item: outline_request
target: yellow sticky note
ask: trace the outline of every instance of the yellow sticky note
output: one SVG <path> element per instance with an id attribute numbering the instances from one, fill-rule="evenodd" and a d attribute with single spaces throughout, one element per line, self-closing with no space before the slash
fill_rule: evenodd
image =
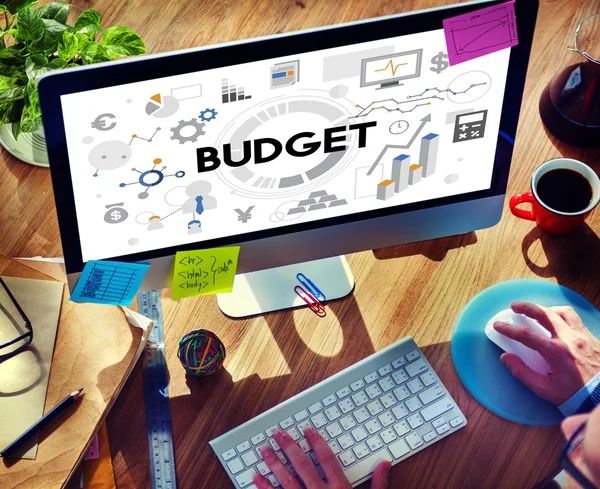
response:
<path id="1" fill-rule="evenodd" d="M 240 246 L 232 246 L 202 250 L 178 252 L 176 253 L 172 288 L 172 298 L 176 300 L 193 296 L 231 292 L 236 272 Z"/>

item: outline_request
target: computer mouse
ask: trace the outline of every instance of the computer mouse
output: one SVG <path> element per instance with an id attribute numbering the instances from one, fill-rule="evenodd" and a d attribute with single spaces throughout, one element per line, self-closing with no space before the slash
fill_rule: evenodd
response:
<path id="1" fill-rule="evenodd" d="M 535 330 L 551 338 L 551 333 L 536 321 L 522 314 L 515 313 L 510 309 L 505 309 L 498 313 L 489 320 L 485 327 L 485 333 L 490 340 L 506 352 L 514 354 L 521 358 L 525 364 L 535 371 L 541 374 L 547 374 L 550 369 L 550 366 L 540 353 L 498 332 L 493 328 L 493 324 L 498 321 Z"/>

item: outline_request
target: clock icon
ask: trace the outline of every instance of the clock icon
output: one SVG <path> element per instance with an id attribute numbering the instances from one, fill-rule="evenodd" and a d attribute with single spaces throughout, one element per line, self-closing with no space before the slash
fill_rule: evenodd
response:
<path id="1" fill-rule="evenodd" d="M 399 121 L 394 122 L 390 125 L 389 130 L 390 133 L 394 135 L 399 135 L 403 133 L 409 128 L 409 124 L 407 121 L 403 120 L 399 120 Z"/>

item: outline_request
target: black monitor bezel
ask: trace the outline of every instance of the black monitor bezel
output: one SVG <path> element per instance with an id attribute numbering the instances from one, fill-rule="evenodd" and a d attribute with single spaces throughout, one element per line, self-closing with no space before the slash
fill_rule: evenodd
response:
<path id="1" fill-rule="evenodd" d="M 171 53 L 153 57 L 143 57 L 81 69 L 65 70 L 50 74 L 40 80 L 39 91 L 59 225 L 67 273 L 81 272 L 84 266 L 82 254 L 60 97 L 67 94 L 153 79 L 158 72 L 165 77 L 198 71 L 188 66 L 202 66 L 204 70 L 371 41 L 405 35 L 442 28 L 443 19 L 486 7 L 501 4 L 505 0 L 490 0 L 456 5 L 432 10 L 373 19 L 297 33 L 293 33 L 230 44 Z M 497 149 L 490 189 L 414 203 L 271 229 L 108 258 L 112 260 L 131 262 L 171 255 L 178 251 L 209 248 L 234 244 L 354 222 L 505 194 L 512 153 L 500 155 Z M 500 134 L 510 141 L 515 138 L 538 8 L 538 0 L 515 0 L 519 44 L 511 49 L 500 127 Z"/>

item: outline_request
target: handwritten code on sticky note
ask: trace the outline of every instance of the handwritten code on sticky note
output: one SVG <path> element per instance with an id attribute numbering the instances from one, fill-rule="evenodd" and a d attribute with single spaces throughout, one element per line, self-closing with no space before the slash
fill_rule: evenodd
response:
<path id="1" fill-rule="evenodd" d="M 176 253 L 172 290 L 172 296 L 174 300 L 192 296 L 231 292 L 236 272 L 240 246 L 233 246 L 203 250 L 180 252 Z"/>
<path id="2" fill-rule="evenodd" d="M 481 9 L 444 20 L 443 24 L 449 58 L 449 62 L 451 66 L 501 50 L 517 45 L 518 41 L 514 0 L 506 3 Z"/>
<path id="3" fill-rule="evenodd" d="M 150 265 L 146 263 L 126 263 L 107 261 L 96 261 L 92 260 L 87 262 L 71 295 L 70 301 L 129 306 L 133 300 L 142 281 Z"/>

